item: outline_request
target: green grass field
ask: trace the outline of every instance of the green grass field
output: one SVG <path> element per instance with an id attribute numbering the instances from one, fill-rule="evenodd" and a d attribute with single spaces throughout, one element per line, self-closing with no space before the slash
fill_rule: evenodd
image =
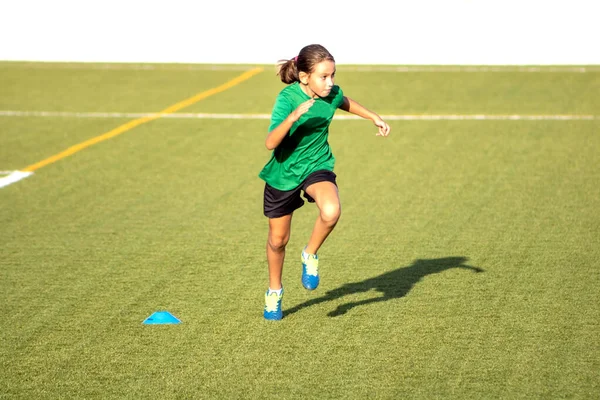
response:
<path id="1" fill-rule="evenodd" d="M 317 210 L 310 204 L 295 213 L 284 273 L 284 319 L 278 323 L 263 320 L 262 311 L 267 278 L 265 249 L 268 222 L 262 214 L 262 181 L 256 176 L 270 155 L 264 145 L 267 119 L 159 118 L 37 169 L 32 176 L 0 189 L 0 398 L 31 399 L 85 398 L 222 399 L 431 399 L 600 398 L 600 70 L 539 72 L 360 71 L 339 65 L 336 80 L 347 95 L 383 115 L 588 115 L 590 119 L 491 120 L 388 120 L 393 130 L 388 138 L 375 137 L 376 128 L 367 120 L 334 120 L 329 139 L 334 152 L 343 211 L 338 226 L 320 251 L 322 284 L 314 293 L 303 290 L 300 281 L 299 253 L 309 236 Z M 5 63 L 0 63 L 0 171 L 20 170 L 131 121 L 134 117 L 84 117 L 75 113 L 153 113 L 237 77 L 245 68 L 209 68 L 167 65 L 142 68 L 126 65 Z M 177 113 L 268 114 L 282 85 L 269 65 L 261 74 L 183 109 Z M 175 325 L 142 325 L 143 320 L 158 310 L 167 310 L 183 322 Z M 4 111 L 68 113 L 55 116 L 10 115 Z"/>

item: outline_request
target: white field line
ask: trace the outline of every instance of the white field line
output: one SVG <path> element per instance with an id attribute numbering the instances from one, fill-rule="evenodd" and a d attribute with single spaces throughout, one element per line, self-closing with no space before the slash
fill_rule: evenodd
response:
<path id="1" fill-rule="evenodd" d="M 26 178 L 31 175 L 33 174 L 33 172 L 13 171 L 0 171 L 1 174 L 5 174 L 8 173 L 8 175 L 6 176 L 0 177 L 0 188 L 2 188 L 11 184 L 19 181 Z"/>
<path id="2" fill-rule="evenodd" d="M 90 63 L 46 62 L 6 62 L 0 64 L 0 68 L 46 69 L 73 70 L 147 70 L 152 71 L 156 70 L 163 71 L 239 71 L 247 71 L 257 67 L 254 65 L 239 64 L 223 65 L 201 64 L 190 65 L 180 64 L 139 64 L 117 63 L 106 64 L 100 63 Z"/>
<path id="3" fill-rule="evenodd" d="M 235 119 L 270 120 L 270 114 L 242 114 L 220 113 L 173 113 L 169 114 L 151 113 L 129 113 L 107 112 L 64 112 L 42 111 L 22 111 L 0 110 L 0 117 L 52 117 L 75 118 L 135 118 L 152 117 L 158 115 L 163 118 L 182 119 Z M 548 120 L 556 120 L 560 121 L 569 120 L 600 120 L 600 116 L 592 115 L 559 114 L 539 115 L 501 114 L 497 115 L 493 114 L 449 114 L 445 115 L 417 114 L 407 114 L 405 115 L 382 115 L 382 119 L 389 120 L 508 120 L 515 121 Z M 342 114 L 334 117 L 337 120 L 358 120 L 362 118 L 354 115 L 346 115 Z"/>
<path id="4" fill-rule="evenodd" d="M 400 72 L 404 73 L 417 72 L 465 72 L 469 73 L 478 72 L 512 72 L 535 73 L 554 73 L 558 72 L 565 73 L 577 73 L 600 72 L 600 66 L 507 66 L 385 66 L 382 65 L 378 66 L 339 66 L 340 70 L 354 72 Z"/>
<path id="5" fill-rule="evenodd" d="M 539 73 L 577 73 L 600 72 L 600 65 L 568 66 L 530 66 L 508 65 L 484 65 L 480 66 L 458 65 L 404 65 L 350 65 L 338 64 L 339 71 L 358 72 L 398 72 L 402 73 L 413 72 L 512 72 Z M 189 71 L 245 71 L 256 67 L 256 65 L 240 64 L 217 65 L 209 64 L 140 64 L 118 63 L 84 63 L 52 62 L 8 62 L 0 64 L 0 68 L 54 69 L 85 70 L 144 70 Z"/>

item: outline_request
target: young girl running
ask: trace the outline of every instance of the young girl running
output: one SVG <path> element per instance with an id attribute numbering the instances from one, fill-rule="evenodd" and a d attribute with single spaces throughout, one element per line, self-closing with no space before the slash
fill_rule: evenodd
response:
<path id="1" fill-rule="evenodd" d="M 269 288 L 265 295 L 264 318 L 268 320 L 279 320 L 283 317 L 281 301 L 283 296 L 282 275 L 286 246 L 290 237 L 292 215 L 295 210 L 303 206 L 302 193 L 308 202 L 315 202 L 319 211 L 311 236 L 301 253 L 302 271 L 301 282 L 306 289 L 315 290 L 319 284 L 318 259 L 317 252 L 337 223 L 340 216 L 341 208 L 334 170 L 335 159 L 328 143 L 329 126 L 338 108 L 372 121 L 378 128 L 377 136 L 387 136 L 390 131 L 390 126 L 377 115 L 343 94 L 342 89 L 334 83 L 336 70 L 334 57 L 321 45 L 314 44 L 304 47 L 294 59 L 280 62 L 278 74 L 283 82 L 288 85 L 277 95 L 265 144 L 268 149 L 273 151 L 270 159 L 258 176 L 266 182 L 264 192 L 264 215 L 269 218 L 269 229 L 266 249 L 269 275 Z"/>

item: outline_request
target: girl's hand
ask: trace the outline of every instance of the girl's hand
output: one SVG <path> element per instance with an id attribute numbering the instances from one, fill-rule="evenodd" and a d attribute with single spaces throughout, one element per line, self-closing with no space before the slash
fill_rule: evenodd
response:
<path id="1" fill-rule="evenodd" d="M 302 115 L 306 113 L 314 103 L 315 102 L 314 98 L 304 102 L 299 105 L 290 115 L 291 120 L 294 122 L 298 121 Z"/>
<path id="2" fill-rule="evenodd" d="M 378 128 L 378 132 L 375 136 L 388 136 L 390 132 L 390 126 L 380 118 L 378 118 L 373 121 L 374 123 Z"/>

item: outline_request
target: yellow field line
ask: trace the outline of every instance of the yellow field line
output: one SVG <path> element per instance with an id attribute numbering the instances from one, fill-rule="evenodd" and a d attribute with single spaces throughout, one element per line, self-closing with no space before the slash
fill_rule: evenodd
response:
<path id="1" fill-rule="evenodd" d="M 176 112 L 195 103 L 208 97 L 224 91 L 246 80 L 263 71 L 263 68 L 254 68 L 219 86 L 200 93 L 192 97 L 172 105 L 161 111 L 155 114 L 133 120 L 103 134 L 72 146 L 61 152 L 20 170 L 24 172 L 32 172 L 38 169 L 67 157 L 84 149 L 93 145 L 109 139 L 121 134 L 147 122 L 157 119 L 165 115 Z"/>

